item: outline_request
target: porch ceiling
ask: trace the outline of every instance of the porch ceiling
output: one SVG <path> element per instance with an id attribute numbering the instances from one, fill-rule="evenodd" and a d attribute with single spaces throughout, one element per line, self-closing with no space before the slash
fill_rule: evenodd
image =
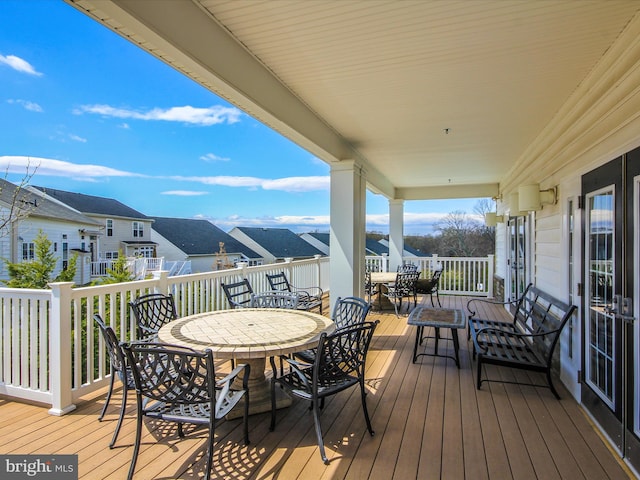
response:
<path id="1" fill-rule="evenodd" d="M 497 186 L 560 109 L 640 9 L 638 0 L 541 0 L 533 2 L 524 0 L 315 1 L 285 0 L 259 1 L 215 0 L 65 0 L 304 147 L 330 164 L 351 158 L 363 164 L 370 188 L 391 198 L 415 199 L 490 196 L 497 193 Z"/>

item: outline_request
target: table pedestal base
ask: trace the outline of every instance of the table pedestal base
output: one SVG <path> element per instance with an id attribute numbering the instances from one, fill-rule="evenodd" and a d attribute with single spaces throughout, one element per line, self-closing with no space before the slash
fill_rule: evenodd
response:
<path id="1" fill-rule="evenodd" d="M 249 364 L 251 369 L 248 382 L 249 398 L 249 415 L 268 412 L 271 412 L 271 382 L 265 376 L 266 358 L 257 358 L 255 359 L 238 359 L 235 364 Z M 276 409 L 289 407 L 292 402 L 291 398 L 280 388 L 276 388 Z M 229 419 L 241 418 L 244 413 L 244 403 L 242 401 L 227 414 L 226 418 Z"/>

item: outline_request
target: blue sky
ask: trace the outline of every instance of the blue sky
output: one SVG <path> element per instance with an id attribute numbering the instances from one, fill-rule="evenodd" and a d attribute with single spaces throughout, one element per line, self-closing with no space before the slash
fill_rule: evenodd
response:
<path id="1" fill-rule="evenodd" d="M 296 232 L 329 230 L 329 169 L 328 165 L 222 99 L 59 0 L 1 0 L 0 7 L 0 167 L 15 184 L 23 178 L 28 167 L 35 172 L 30 184 L 117 199 L 146 215 L 208 219 L 226 231 L 237 225 L 289 228 Z M 405 202 L 405 234 L 432 234 L 432 224 L 454 210 L 472 213 L 476 200 Z M 367 193 L 367 230 L 388 232 L 388 202 L 384 197 Z"/>

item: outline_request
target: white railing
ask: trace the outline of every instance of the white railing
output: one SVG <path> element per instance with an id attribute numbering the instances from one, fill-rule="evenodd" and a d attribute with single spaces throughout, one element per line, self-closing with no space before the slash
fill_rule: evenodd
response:
<path id="1" fill-rule="evenodd" d="M 265 273 L 285 270 L 293 284 L 304 281 L 306 285 L 317 285 L 329 292 L 329 257 L 319 257 L 315 259 L 251 267 L 241 264 L 234 269 L 171 277 L 165 271 L 159 272 L 151 279 L 97 286 L 72 288 L 74 283 L 56 283 L 47 290 L 16 289 L 0 288 L 0 394 L 51 405 L 50 414 L 61 415 L 74 409 L 79 398 L 106 385 L 110 374 L 106 350 L 93 319 L 93 314 L 100 314 L 108 325 L 113 327 L 121 341 L 135 340 L 135 324 L 127 303 L 139 295 L 152 292 L 173 292 L 179 316 L 229 308 L 220 284 L 244 277 L 248 278 L 256 292 L 268 290 Z"/>
<path id="2" fill-rule="evenodd" d="M 458 295 L 469 295 L 493 297 L 494 255 L 490 255 L 486 257 L 442 257 L 435 255 L 428 257 L 404 256 L 402 262 L 417 264 L 422 278 L 429 278 L 434 270 L 442 266 L 444 270 L 439 283 L 439 292 L 443 294 Z M 389 263 L 387 254 L 380 256 L 367 256 L 365 260 L 366 266 L 374 271 L 389 271 Z"/>
<path id="3" fill-rule="evenodd" d="M 126 266 L 136 278 L 143 278 L 152 272 L 159 271 L 164 269 L 164 257 L 154 258 L 136 257 L 134 258 L 127 258 Z M 108 260 L 102 260 L 91 262 L 91 277 L 103 277 L 108 275 L 108 270 L 112 269 L 116 259 L 110 259 Z"/>
<path id="4" fill-rule="evenodd" d="M 74 283 L 54 283 L 49 290 L 16 289 L 0 288 L 0 394 L 51 405 L 50 414 L 61 415 L 74 409 L 79 398 L 106 385 L 109 380 L 110 370 L 104 345 L 93 319 L 93 314 L 100 314 L 108 325 L 112 326 L 122 341 L 135 339 L 135 324 L 127 303 L 139 295 L 152 292 L 173 293 L 179 316 L 229 308 L 220 284 L 247 278 L 256 292 L 270 289 L 264 273 L 276 273 L 284 270 L 293 285 L 300 286 L 320 286 L 325 292 L 329 292 L 329 257 L 318 257 L 310 260 L 281 263 L 250 267 L 242 263 L 233 269 L 170 277 L 167 271 L 157 272 L 153 278 L 130 282 L 97 286 L 72 288 Z M 419 259 L 421 271 L 427 272 L 440 263 L 445 267 L 440 293 L 488 295 L 492 283 L 493 259 L 429 257 Z"/>

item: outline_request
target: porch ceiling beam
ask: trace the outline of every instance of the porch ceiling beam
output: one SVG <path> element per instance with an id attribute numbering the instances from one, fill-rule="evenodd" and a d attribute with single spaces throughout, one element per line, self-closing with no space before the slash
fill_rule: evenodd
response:
<path id="1" fill-rule="evenodd" d="M 400 188 L 396 189 L 396 199 L 409 200 L 446 199 L 471 198 L 497 197 L 499 193 L 499 183 L 491 183 L 489 184 L 449 185 L 447 186 L 432 186 L 412 188 Z"/>
<path id="2" fill-rule="evenodd" d="M 372 190 L 391 198 L 394 193 L 392 185 L 355 148 L 303 102 L 246 49 L 223 27 L 203 9 L 191 1 L 177 0 L 64 0 L 68 3 L 142 48 L 285 136 L 329 164 L 348 159 L 355 159 L 366 168 L 368 182 Z"/>

